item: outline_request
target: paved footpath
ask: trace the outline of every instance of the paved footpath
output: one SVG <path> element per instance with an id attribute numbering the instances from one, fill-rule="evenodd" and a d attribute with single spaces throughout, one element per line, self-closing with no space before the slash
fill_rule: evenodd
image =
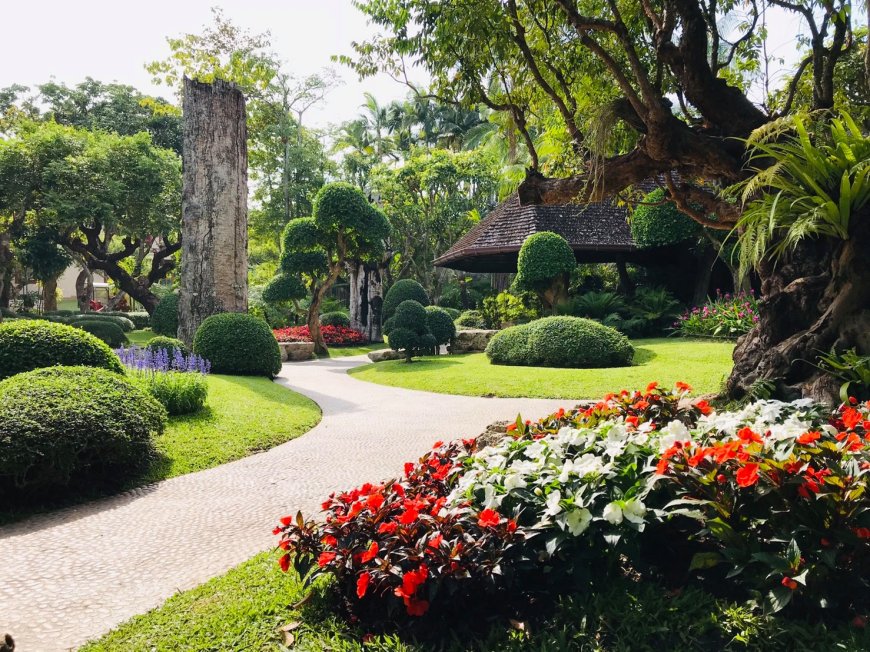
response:
<path id="1" fill-rule="evenodd" d="M 495 420 L 513 419 L 518 412 L 530 418 L 543 416 L 569 401 L 463 397 L 392 388 L 359 381 L 346 374 L 348 368 L 368 362 L 362 357 L 285 364 L 278 381 L 318 402 L 324 414 L 320 424 L 299 438 L 245 459 L 144 487 L 119 496 L 33 518 L 0 529 L 0 637 L 7 630 L 16 638 L 18 652 L 52 652 L 73 649 L 133 616 L 155 607 L 176 592 L 190 589 L 275 544 L 271 531 L 278 517 L 301 509 L 306 515 L 314 513 L 329 492 L 401 474 L 403 462 L 417 459 L 435 440 L 474 436 Z"/>

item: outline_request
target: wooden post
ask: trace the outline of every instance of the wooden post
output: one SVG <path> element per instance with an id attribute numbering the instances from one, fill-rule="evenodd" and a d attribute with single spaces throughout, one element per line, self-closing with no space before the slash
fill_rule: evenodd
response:
<path id="1" fill-rule="evenodd" d="M 182 255 L 178 337 L 190 346 L 197 328 L 206 317 L 221 312 L 247 312 L 247 142 L 245 102 L 242 92 L 232 84 L 219 80 L 212 83 L 203 83 L 185 78 L 184 82 L 183 123 Z"/>

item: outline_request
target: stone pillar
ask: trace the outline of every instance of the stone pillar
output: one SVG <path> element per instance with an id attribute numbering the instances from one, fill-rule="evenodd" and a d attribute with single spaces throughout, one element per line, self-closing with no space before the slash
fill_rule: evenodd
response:
<path id="1" fill-rule="evenodd" d="M 178 337 L 189 346 L 199 325 L 210 315 L 222 312 L 247 312 L 247 142 L 245 102 L 242 92 L 232 84 L 220 80 L 208 84 L 185 78 L 183 104 L 183 168 L 181 281 Z"/>

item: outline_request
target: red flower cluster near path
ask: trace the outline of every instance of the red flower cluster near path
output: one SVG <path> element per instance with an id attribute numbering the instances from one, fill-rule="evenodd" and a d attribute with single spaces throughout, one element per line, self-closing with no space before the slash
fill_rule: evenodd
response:
<path id="1" fill-rule="evenodd" d="M 342 346 L 364 344 L 368 342 L 366 335 L 360 331 L 347 327 L 326 325 L 321 327 L 321 332 L 327 345 Z M 279 342 L 306 342 L 311 341 L 309 328 L 307 325 L 272 330 L 275 337 Z"/>

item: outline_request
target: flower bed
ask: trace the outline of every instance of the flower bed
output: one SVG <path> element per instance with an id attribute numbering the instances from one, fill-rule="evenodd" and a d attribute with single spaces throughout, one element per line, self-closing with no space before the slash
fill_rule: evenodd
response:
<path id="1" fill-rule="evenodd" d="M 121 361 L 129 371 L 129 377 L 147 391 L 163 405 L 171 416 L 197 413 L 204 406 L 208 393 L 208 387 L 205 376 L 210 372 L 210 362 L 197 354 L 191 353 L 187 354 L 178 348 L 147 347 L 143 348 L 134 346 L 115 350 Z"/>
<path id="2" fill-rule="evenodd" d="M 752 329 L 758 321 L 758 301 L 753 292 L 732 294 L 728 293 L 723 294 L 717 289 L 717 296 L 702 306 L 693 308 L 682 314 L 674 324 L 675 331 L 684 336 L 705 336 L 736 337 L 745 333 Z"/>
<path id="3" fill-rule="evenodd" d="M 286 516 L 274 532 L 281 536 L 281 568 L 293 566 L 309 581 L 322 574 L 332 575 L 348 613 L 367 622 L 397 621 L 437 613 L 469 614 L 480 603 L 519 615 L 561 593 L 581 591 L 620 574 L 700 582 L 713 592 L 750 598 L 774 612 L 795 601 L 801 614 L 827 607 L 840 616 L 866 615 L 870 572 L 870 500 L 866 492 L 870 463 L 866 443 L 870 429 L 870 405 L 853 402 L 830 415 L 808 402 L 759 401 L 737 411 L 716 413 L 705 401 L 688 402 L 688 385 L 662 391 L 654 382 L 643 392 L 610 394 L 592 408 L 558 412 L 534 424 L 518 419 L 504 440 L 478 451 L 474 440 L 437 445 L 417 463 L 406 464 L 404 477 L 331 496 L 323 504 L 325 524 Z"/>
<path id="4" fill-rule="evenodd" d="M 368 342 L 366 335 L 360 331 L 348 327 L 325 325 L 321 327 L 321 332 L 327 345 L 338 346 L 346 346 L 364 344 Z M 307 325 L 272 330 L 278 342 L 311 342 L 309 327 Z"/>

